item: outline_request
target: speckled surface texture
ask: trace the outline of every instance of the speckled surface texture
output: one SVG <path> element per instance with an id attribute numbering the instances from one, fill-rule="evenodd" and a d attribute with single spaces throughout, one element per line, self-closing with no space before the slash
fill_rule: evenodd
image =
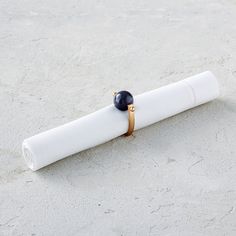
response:
<path id="1" fill-rule="evenodd" d="M 189 1 L 185 0 L 169 1 L 107 1 L 103 0 L 93 1 L 54 0 L 42 1 L 14 1 L 0 0 L 0 235 L 35 235 L 80 235 L 85 236 L 98 235 L 137 236 L 150 235 L 210 235 L 215 236 L 236 235 L 236 147 L 235 142 L 236 126 L 236 2 L 231 0 Z M 23 139 L 40 132 L 78 118 L 111 103 L 113 90 L 126 89 L 138 94 L 185 78 L 206 70 L 211 70 L 219 80 L 222 95 L 218 100 L 196 108 L 136 132 L 134 137 L 122 137 L 105 144 L 65 159 L 36 172 L 30 171 L 26 166 L 21 154 L 21 144 Z"/>

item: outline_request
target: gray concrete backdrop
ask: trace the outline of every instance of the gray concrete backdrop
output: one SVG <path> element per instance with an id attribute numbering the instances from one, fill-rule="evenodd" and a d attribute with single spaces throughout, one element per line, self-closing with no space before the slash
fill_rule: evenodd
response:
<path id="1" fill-rule="evenodd" d="M 152 235 L 182 235 L 186 236 L 207 235 L 217 236 L 228 235 L 236 235 L 236 147 L 235 143 L 236 123 L 236 2 L 232 0 L 181 0 L 169 1 L 121 0 L 117 1 L 99 0 L 59 0 L 38 1 L 26 0 L 0 0 L 0 235 L 34 236 L 47 235 L 51 236 L 80 235 L 85 236 L 98 235 L 137 236 Z M 27 168 L 21 155 L 21 144 L 23 139 L 37 133 L 78 118 L 111 103 L 112 90 L 127 89 L 136 94 L 176 81 L 209 69 L 218 77 L 221 89 L 221 97 L 215 101 L 186 112 L 136 132 L 134 137 L 116 139 L 110 142 L 60 161 L 37 172 L 32 172 Z"/>

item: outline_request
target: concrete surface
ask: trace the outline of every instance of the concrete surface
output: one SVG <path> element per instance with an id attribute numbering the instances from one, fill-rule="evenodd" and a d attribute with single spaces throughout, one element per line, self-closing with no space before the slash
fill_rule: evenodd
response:
<path id="1" fill-rule="evenodd" d="M 141 235 L 211 235 L 215 236 L 236 235 L 236 162 L 235 158 L 236 112 L 236 4 L 233 0 L 186 1 L 188 0 L 164 1 L 107 1 L 103 0 L 89 1 L 62 0 L 34 1 L 29 0 L 17 1 L 0 0 L 0 235 L 64 235 Z M 32 172 L 27 168 L 21 155 L 21 144 L 23 139 L 37 133 L 75 119 L 111 103 L 112 91 L 126 88 L 136 94 L 176 81 L 206 70 L 211 70 L 218 77 L 221 88 L 221 97 L 216 101 L 178 115 L 135 133 L 135 137 L 119 138 L 110 142 L 58 162 L 37 172 Z"/>

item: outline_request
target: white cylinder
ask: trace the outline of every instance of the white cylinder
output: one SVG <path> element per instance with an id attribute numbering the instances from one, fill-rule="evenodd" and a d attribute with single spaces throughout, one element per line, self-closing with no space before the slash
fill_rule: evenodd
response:
<path id="1" fill-rule="evenodd" d="M 128 126 L 128 113 L 117 109 L 112 105 L 109 106 L 76 120 L 58 127 L 41 133 L 24 140 L 22 145 L 23 155 L 29 168 L 35 171 L 54 162 L 76 153 L 106 142 L 119 136 L 127 132 Z M 215 99 L 219 94 L 219 89 L 217 81 L 214 75 L 211 72 L 207 71 L 183 80 L 142 94 L 134 97 L 135 113 L 135 130 L 142 128 L 186 110 Z"/>

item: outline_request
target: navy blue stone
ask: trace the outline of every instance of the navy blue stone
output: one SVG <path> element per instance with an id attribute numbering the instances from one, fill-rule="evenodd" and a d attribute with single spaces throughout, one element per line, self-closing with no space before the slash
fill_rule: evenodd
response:
<path id="1" fill-rule="evenodd" d="M 119 91 L 114 97 L 114 104 L 116 108 L 122 111 L 124 111 L 128 110 L 128 106 L 129 104 L 133 104 L 133 97 L 131 93 L 127 91 Z"/>

